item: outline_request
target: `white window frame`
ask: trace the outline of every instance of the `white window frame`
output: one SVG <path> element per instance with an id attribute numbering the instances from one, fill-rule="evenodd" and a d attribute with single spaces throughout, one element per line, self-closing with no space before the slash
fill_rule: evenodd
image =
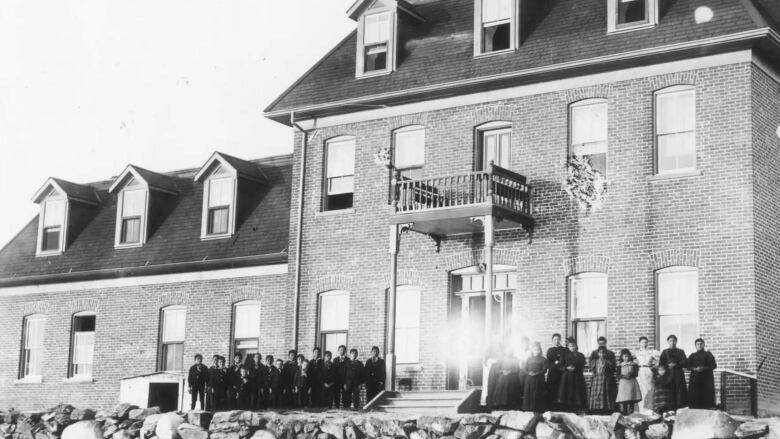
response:
<path id="1" fill-rule="evenodd" d="M 393 131 L 393 165 L 395 170 L 401 172 L 401 175 L 408 177 L 408 175 L 404 175 L 405 171 L 423 170 L 425 163 L 425 151 L 426 147 L 425 126 L 415 125 L 400 128 Z M 422 162 L 413 164 L 403 168 L 401 168 L 396 165 L 398 137 L 410 134 L 412 133 L 422 133 L 422 145 L 420 145 L 423 151 L 422 154 L 423 158 Z"/>
<path id="2" fill-rule="evenodd" d="M 222 165 L 214 169 L 204 182 L 203 186 L 204 190 L 203 194 L 201 239 L 205 240 L 231 238 L 235 233 L 235 225 L 236 211 L 238 192 L 238 178 L 226 167 Z M 232 180 L 233 188 L 233 194 L 231 202 L 228 206 L 228 225 L 226 233 L 209 233 L 209 212 L 212 207 L 209 203 L 209 196 L 212 181 L 227 179 Z M 223 174 L 215 175 L 216 171 L 220 169 L 224 170 Z"/>
<path id="3" fill-rule="evenodd" d="M 418 286 L 405 285 L 396 287 L 396 304 L 402 304 L 401 295 L 406 295 L 417 296 L 411 300 L 416 300 L 417 304 L 417 321 L 415 326 L 403 326 L 399 320 L 402 315 L 409 311 L 408 307 L 398 306 L 400 312 L 396 312 L 395 337 L 396 344 L 395 346 L 396 362 L 399 364 L 416 364 L 420 362 L 421 339 L 421 325 L 422 295 L 421 290 Z M 416 350 L 410 348 L 408 352 L 404 352 L 405 335 L 417 339 L 410 342 L 414 346 L 416 343 Z"/>
<path id="4" fill-rule="evenodd" d="M 698 335 L 701 328 L 700 321 L 700 300 L 699 277 L 699 271 L 697 267 L 685 266 L 673 266 L 655 271 L 655 280 L 656 320 L 656 340 L 658 345 L 658 349 L 663 349 L 666 345 L 666 338 L 671 334 L 665 334 L 661 332 L 661 319 L 665 316 L 693 316 L 689 313 L 667 314 L 661 314 L 660 297 L 661 292 L 660 289 L 661 282 L 660 278 L 665 275 L 672 274 L 672 275 L 684 273 L 689 274 L 695 274 L 697 290 L 695 295 L 696 301 L 696 308 L 695 321 L 697 333 L 693 340 L 690 340 L 690 344 L 681 339 L 681 333 L 674 334 L 678 337 L 678 347 L 687 348 L 693 348 L 695 339 Z M 689 349 L 685 351 L 692 354 L 693 350 Z"/>
<path id="5" fill-rule="evenodd" d="M 42 382 L 43 364 L 45 360 L 45 333 L 47 316 L 43 314 L 33 314 L 24 317 L 23 322 L 22 350 L 21 355 L 19 376 L 20 380 L 32 382 Z M 40 346 L 29 346 L 30 326 L 30 322 L 42 322 L 42 338 Z M 33 357 L 40 363 L 36 364 L 39 374 L 30 373 Z M 33 356 L 32 351 L 37 351 L 37 355 Z"/>
<path id="6" fill-rule="evenodd" d="M 117 200 L 117 213 L 115 233 L 115 248 L 134 248 L 143 246 L 146 242 L 147 238 L 147 227 L 150 198 L 149 190 L 141 184 L 137 182 L 135 185 L 129 184 L 118 193 Z M 124 213 L 124 199 L 126 192 L 144 192 L 144 201 L 143 212 L 140 217 L 140 221 L 139 242 L 122 242 L 122 238 L 123 224 L 126 217 Z"/>
<path id="7" fill-rule="evenodd" d="M 486 152 L 486 137 L 490 135 L 495 135 L 499 136 L 503 134 L 509 134 L 509 141 L 507 154 L 509 162 L 505 164 L 493 163 L 505 169 L 510 169 L 512 160 L 512 132 L 513 130 L 511 122 L 499 121 L 494 121 L 483 124 L 477 127 L 478 143 L 476 152 L 479 156 L 479 161 L 482 167 L 477 167 L 477 171 L 486 171 L 489 164 Z"/>
<path id="8" fill-rule="evenodd" d="M 323 166 L 323 188 L 322 211 L 333 211 L 354 209 L 355 205 L 355 171 L 357 155 L 357 147 L 356 138 L 353 136 L 339 136 L 329 139 L 325 142 Z M 328 156 L 331 145 L 341 143 L 346 143 L 351 141 L 352 145 L 353 163 L 352 174 L 347 176 L 347 174 L 334 177 L 330 177 L 328 174 Z M 352 197 L 352 206 L 346 208 L 338 209 L 331 208 L 328 198 L 330 196 L 329 192 L 330 182 L 330 178 L 338 178 L 349 177 L 351 176 L 353 180 Z M 337 196 L 342 194 L 333 194 Z"/>
<path id="9" fill-rule="evenodd" d="M 483 0 L 474 0 L 474 14 L 473 37 L 474 42 L 473 51 L 475 57 L 487 56 L 511 52 L 515 51 L 519 46 L 520 41 L 519 22 L 519 0 L 510 0 L 512 9 L 510 21 L 510 39 L 509 43 L 510 47 L 507 49 L 487 52 L 483 52 L 482 48 L 483 44 L 483 27 L 485 23 L 483 23 Z"/>
<path id="10" fill-rule="evenodd" d="M 180 305 L 171 305 L 161 309 L 160 316 L 160 339 L 158 351 L 159 359 L 159 364 L 158 371 L 165 372 L 178 372 L 183 371 L 185 367 L 184 360 L 184 348 L 186 340 L 186 323 L 187 315 L 186 306 Z M 184 313 L 184 337 L 179 340 L 165 340 L 166 329 L 166 325 L 168 321 L 167 317 L 168 313 L 174 313 Z M 166 356 L 167 350 L 169 345 L 181 345 L 181 369 L 168 369 L 166 366 Z"/>
<path id="11" fill-rule="evenodd" d="M 647 19 L 644 21 L 633 22 L 633 23 L 618 24 L 618 5 L 622 0 L 608 0 L 608 33 L 612 34 L 645 29 L 652 28 L 658 24 L 659 18 L 659 0 L 646 0 L 646 13 Z"/>
<path id="12" fill-rule="evenodd" d="M 260 352 L 260 340 L 262 333 L 260 326 L 262 323 L 262 306 L 260 301 L 252 300 L 247 300 L 238 302 L 233 305 L 233 314 L 231 336 L 232 343 L 231 344 L 231 356 L 238 352 L 238 343 L 242 341 L 255 341 L 256 343 L 257 351 Z M 256 327 L 257 333 L 254 337 L 237 337 L 238 321 L 238 310 L 243 307 L 257 308 L 257 312 L 259 324 L 257 328 Z M 243 359 L 246 360 L 246 355 Z"/>
<path id="13" fill-rule="evenodd" d="M 97 324 L 96 313 L 91 311 L 78 312 L 72 316 L 71 341 L 71 349 L 70 362 L 68 370 L 68 378 L 76 380 L 92 380 L 94 361 L 94 352 Z M 77 318 L 91 316 L 95 317 L 95 329 L 91 332 L 93 335 L 92 354 L 91 363 L 77 363 L 80 364 L 90 364 L 90 372 L 86 373 L 76 373 L 76 339 L 78 333 L 89 333 L 89 331 L 81 331 L 77 332 L 75 329 L 75 322 Z"/>
<path id="14" fill-rule="evenodd" d="M 321 346 L 323 353 L 326 349 L 325 342 L 325 336 L 331 334 L 344 334 L 345 344 L 343 345 L 348 346 L 349 334 L 349 304 L 351 303 L 351 299 L 349 291 L 343 290 L 332 290 L 318 294 L 318 299 L 317 322 L 317 345 Z M 322 303 L 324 298 L 332 297 L 335 296 L 346 296 L 348 305 L 346 310 L 347 314 L 347 318 L 346 327 L 338 328 L 323 329 L 323 320 L 322 315 L 323 307 Z M 334 357 L 338 354 L 334 351 L 332 351 Z"/>
<path id="15" fill-rule="evenodd" d="M 51 256 L 63 254 L 66 244 L 67 228 L 69 215 L 70 203 L 66 195 L 59 193 L 56 189 L 51 188 L 50 192 L 40 204 L 40 211 L 38 223 L 38 233 L 36 247 L 36 256 Z M 64 203 L 63 211 L 59 226 L 60 230 L 58 248 L 54 250 L 43 250 L 44 234 L 45 227 L 44 226 L 46 211 L 48 203 Z"/>
<path id="16" fill-rule="evenodd" d="M 396 66 L 396 61 L 397 31 L 398 27 L 397 18 L 397 11 L 393 8 L 384 7 L 369 10 L 359 18 L 357 31 L 356 74 L 356 78 L 361 78 L 378 76 L 388 74 L 395 70 Z M 385 70 L 378 70 L 367 72 L 365 70 L 365 51 L 366 47 L 364 39 L 365 34 L 366 18 L 370 16 L 378 15 L 380 14 L 389 14 L 389 28 L 387 45 L 386 66 Z"/>
<path id="17" fill-rule="evenodd" d="M 656 175 L 665 175 L 688 174 L 697 172 L 698 165 L 697 154 L 697 102 L 697 95 L 695 86 L 689 85 L 675 85 L 656 91 L 653 97 L 654 119 L 654 166 Z M 693 136 L 694 161 L 692 167 L 684 168 L 676 168 L 672 170 L 660 171 L 659 148 L 659 125 L 658 120 L 660 115 L 658 100 L 661 96 L 673 94 L 683 94 L 690 93 L 693 95 L 693 105 L 690 110 L 694 121 Z M 668 135 L 673 133 L 665 133 L 662 135 Z M 690 132 L 691 131 L 684 131 L 679 133 Z"/>
<path id="18" fill-rule="evenodd" d="M 574 144 L 574 138 L 575 116 L 577 109 L 599 106 L 603 106 L 607 122 L 604 135 L 604 144 L 605 164 L 606 168 L 605 173 L 609 173 L 609 109 L 608 100 L 601 98 L 592 98 L 583 100 L 573 103 L 569 107 L 569 158 L 574 155 L 575 148 L 583 144 Z"/>
<path id="19" fill-rule="evenodd" d="M 608 298 L 609 292 L 609 277 L 607 273 L 597 272 L 582 272 L 569 276 L 568 281 L 568 294 L 569 314 L 570 334 L 577 338 L 578 344 L 581 348 L 586 345 L 576 333 L 577 324 L 581 322 L 603 322 L 604 328 L 604 334 L 605 338 L 608 328 L 608 316 L 609 302 Z M 604 314 L 600 316 L 575 317 L 574 313 L 575 309 L 574 296 L 575 292 L 574 285 L 575 282 L 584 279 L 602 279 L 606 280 L 605 295 L 605 305 Z M 595 343 L 597 340 L 590 340 L 589 343 Z M 587 355 L 590 353 L 582 351 Z"/>

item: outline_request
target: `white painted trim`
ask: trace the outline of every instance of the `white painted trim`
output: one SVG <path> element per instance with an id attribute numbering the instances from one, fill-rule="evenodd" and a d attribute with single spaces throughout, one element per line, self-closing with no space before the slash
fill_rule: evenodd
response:
<path id="1" fill-rule="evenodd" d="M 780 84 L 780 72 L 762 59 L 754 53 L 752 60 L 754 65 L 756 66 L 773 79 L 776 83 Z"/>
<path id="2" fill-rule="evenodd" d="M 287 264 L 276 264 L 270 265 L 229 269 L 147 276 L 129 277 L 88 281 L 45 284 L 0 288 L 0 297 L 27 295 L 62 292 L 69 292 L 100 289 L 117 288 L 150 285 L 161 285 L 188 282 L 204 281 L 287 274 L 288 270 Z"/>
<path id="3" fill-rule="evenodd" d="M 223 167 L 236 177 L 238 176 L 237 170 L 224 159 L 219 152 L 214 152 L 211 156 L 202 167 L 198 171 L 194 178 L 195 181 L 201 181 L 205 177 L 211 176 L 206 174 L 206 172 L 211 165 L 212 165 L 214 161 L 218 161 Z"/>
<path id="4" fill-rule="evenodd" d="M 201 225 L 201 240 L 207 240 L 231 238 L 235 233 L 235 221 L 238 199 L 238 179 L 236 173 L 231 177 L 225 177 L 221 176 L 213 178 L 209 176 L 203 185 L 203 199 Z M 231 204 L 228 208 L 228 229 L 227 233 L 219 234 L 208 234 L 208 214 L 210 206 L 209 202 L 211 181 L 219 179 L 227 179 L 232 177 L 233 189 L 233 197 Z"/>
<path id="5" fill-rule="evenodd" d="M 560 91 L 570 89 L 688 71 L 734 64 L 751 62 L 753 58 L 751 50 L 742 50 L 728 53 L 638 67 L 526 85 L 470 94 L 384 108 L 368 110 L 346 114 L 298 121 L 297 123 L 307 130 L 320 129 L 328 127 L 424 112 L 485 103 Z M 272 112 L 265 116 L 273 116 Z"/>
<path id="6" fill-rule="evenodd" d="M 647 0 L 646 9 L 648 20 L 634 24 L 627 24 L 621 25 L 617 24 L 618 0 L 608 0 L 608 34 L 613 34 L 645 29 L 651 28 L 657 25 L 659 20 L 659 0 Z"/>
<path id="7" fill-rule="evenodd" d="M 117 197 L 115 228 L 115 239 L 114 248 L 117 249 L 142 247 L 146 243 L 148 234 L 147 229 L 148 218 L 150 209 L 150 201 L 151 195 L 148 184 L 145 183 L 143 179 L 139 181 L 144 182 L 141 188 L 130 188 L 132 189 L 123 188 L 119 193 Z M 144 191 L 144 211 L 141 217 L 140 223 L 139 242 L 125 243 L 121 242 L 122 223 L 124 218 L 124 200 L 125 194 L 129 191 Z"/>
<path id="8" fill-rule="evenodd" d="M 63 215 L 60 224 L 59 248 L 56 250 L 43 251 L 42 248 L 45 214 L 47 200 L 43 200 L 39 203 L 40 211 L 38 219 L 38 232 L 36 242 L 36 257 L 44 257 L 61 255 L 65 250 L 67 243 L 67 238 L 70 210 L 70 201 L 65 193 L 57 185 L 57 190 L 62 197 L 62 200 L 65 204 L 63 211 Z"/>

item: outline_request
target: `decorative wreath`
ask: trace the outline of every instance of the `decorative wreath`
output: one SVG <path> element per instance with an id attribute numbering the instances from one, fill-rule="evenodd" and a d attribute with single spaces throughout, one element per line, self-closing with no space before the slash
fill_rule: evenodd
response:
<path id="1" fill-rule="evenodd" d="M 563 186 L 566 193 L 579 204 L 580 208 L 584 210 L 590 210 L 600 208 L 606 196 L 608 182 L 603 175 L 592 167 L 590 160 L 587 156 L 580 156 L 572 155 L 566 165 L 567 171 Z"/>
<path id="2" fill-rule="evenodd" d="M 374 161 L 377 165 L 382 166 L 386 168 L 389 168 L 391 164 L 391 152 L 390 148 L 385 146 L 380 148 L 374 155 Z"/>

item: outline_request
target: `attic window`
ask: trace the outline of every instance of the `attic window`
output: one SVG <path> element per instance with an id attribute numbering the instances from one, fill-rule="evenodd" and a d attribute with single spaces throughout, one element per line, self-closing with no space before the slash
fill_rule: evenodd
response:
<path id="1" fill-rule="evenodd" d="M 388 62 L 388 53 L 390 42 L 390 12 L 385 12 L 365 16 L 365 20 L 363 36 L 364 56 L 364 73 L 368 73 L 387 70 Z"/>
<path id="2" fill-rule="evenodd" d="M 231 177 L 212 178 L 207 181 L 208 191 L 207 226 L 206 234 L 210 236 L 229 234 L 230 229 L 229 227 L 234 198 L 234 179 Z"/>
<path id="3" fill-rule="evenodd" d="M 142 244 L 142 232 L 146 217 L 147 193 L 146 189 L 125 189 L 120 194 L 121 201 L 120 222 L 120 234 L 118 244 L 122 245 L 131 244 Z"/>
<path id="4" fill-rule="evenodd" d="M 61 251 L 62 247 L 63 230 L 65 223 L 66 199 L 54 191 L 43 202 L 41 215 L 43 219 L 40 237 L 40 253 L 57 253 Z"/>
<path id="5" fill-rule="evenodd" d="M 518 13 L 517 0 L 475 0 L 475 14 L 474 43 L 475 55 L 495 53 L 514 49 L 518 46 L 517 35 L 517 17 Z"/>
<path id="6" fill-rule="evenodd" d="M 609 17 L 608 22 L 609 28 L 609 32 L 617 32 L 625 30 L 631 30 L 642 29 L 654 26 L 657 22 L 657 6 L 658 0 L 609 0 Z"/>

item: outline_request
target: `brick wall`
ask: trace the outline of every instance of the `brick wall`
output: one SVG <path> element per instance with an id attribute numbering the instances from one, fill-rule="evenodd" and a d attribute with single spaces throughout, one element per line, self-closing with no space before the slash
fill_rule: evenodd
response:
<path id="1" fill-rule="evenodd" d="M 609 275 L 608 337 L 612 348 L 633 347 L 641 334 L 665 348 L 656 333 L 654 270 L 671 261 L 676 264 L 696 264 L 699 270 L 700 331 L 721 366 L 743 370 L 756 370 L 756 333 L 752 170 L 751 139 L 751 64 L 745 63 L 627 81 L 324 128 L 309 133 L 304 208 L 300 347 L 310 349 L 316 341 L 317 299 L 324 276 L 344 276 L 351 292 L 349 344 L 365 353 L 372 344 L 385 345 L 386 281 L 390 268 L 387 197 L 389 174 L 372 162 L 373 152 L 391 144 L 392 130 L 412 123 L 426 126 L 425 175 L 436 176 L 473 171 L 475 126 L 493 120 L 512 121 L 512 170 L 526 176 L 534 189 L 535 230 L 532 237 L 524 230 L 501 231 L 496 236 L 497 263 L 517 266 L 518 290 L 514 298 L 513 328 L 546 345 L 552 332 L 568 333 L 567 274 L 571 274 L 572 258 L 597 260 Z M 414 377 L 419 388 L 444 388 L 448 364 L 457 360 L 451 346 L 449 271 L 460 267 L 450 261 L 467 260 L 484 245 L 482 234 L 452 236 L 442 241 L 439 253 L 430 238 L 414 233 L 402 237 L 398 270 L 412 272 L 422 290 L 421 363 Z M 568 142 L 568 104 L 590 96 L 609 100 L 609 195 L 603 209 L 586 214 L 573 205 L 561 189 Z M 651 180 L 653 172 L 653 91 L 679 84 L 695 85 L 697 94 L 697 164 L 703 175 L 690 178 Z M 324 141 L 339 135 L 357 136 L 354 212 L 321 214 Z M 296 133 L 294 181 L 298 179 L 303 133 Z M 292 244 L 297 232 L 295 224 L 291 228 Z"/>
<path id="2" fill-rule="evenodd" d="M 22 409 L 42 409 L 64 401 L 83 408 L 110 408 L 119 402 L 120 378 L 156 372 L 161 308 L 170 305 L 186 305 L 186 338 L 184 348 L 184 365 L 188 368 L 195 353 L 201 353 L 209 366 L 213 354 L 229 355 L 232 332 L 232 305 L 243 300 L 259 300 L 261 304 L 261 328 L 260 349 L 263 354 L 283 355 L 287 351 L 286 301 L 280 300 L 286 289 L 287 275 L 265 276 L 144 286 L 0 297 L 0 326 L 5 334 L 0 345 L 0 357 L 6 359 L 0 378 L 0 407 L 16 407 Z M 82 311 L 94 311 L 96 316 L 93 383 L 64 383 L 68 370 L 72 314 Z M 21 348 L 23 317 L 34 313 L 42 313 L 47 316 L 44 341 L 45 349 L 42 384 L 17 384 Z"/>
<path id="3" fill-rule="evenodd" d="M 776 341 L 780 328 L 780 270 L 780 239 L 778 235 L 780 231 L 780 192 L 780 144 L 776 132 L 780 119 L 780 85 L 762 70 L 754 66 L 752 73 L 753 147 L 754 210 L 756 301 L 756 329 L 757 363 L 763 363 L 758 373 L 758 395 L 759 409 L 763 414 L 780 415 L 780 347 Z"/>

